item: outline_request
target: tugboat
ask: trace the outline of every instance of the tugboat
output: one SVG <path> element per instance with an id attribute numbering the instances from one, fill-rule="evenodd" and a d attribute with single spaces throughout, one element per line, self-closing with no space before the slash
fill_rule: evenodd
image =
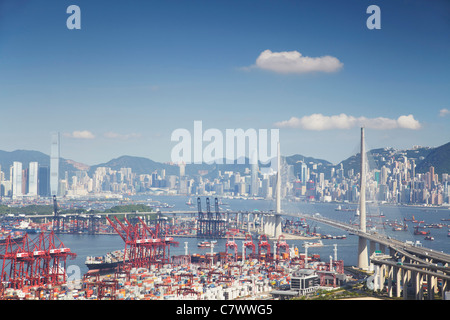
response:
<path id="1" fill-rule="evenodd" d="M 426 236 L 424 239 L 424 240 L 428 240 L 433 241 L 434 239 L 434 237 L 430 236 Z"/>

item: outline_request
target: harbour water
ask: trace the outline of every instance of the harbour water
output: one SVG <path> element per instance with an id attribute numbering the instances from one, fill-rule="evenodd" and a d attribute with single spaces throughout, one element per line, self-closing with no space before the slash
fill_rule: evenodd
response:
<path id="1" fill-rule="evenodd" d="M 423 246 L 438 251 L 450 253 L 450 237 L 447 236 L 450 225 L 450 221 L 442 221 L 442 219 L 450 219 L 450 210 L 446 208 L 400 206 L 368 204 L 367 219 L 371 219 L 374 225 L 387 220 L 403 223 L 404 218 L 409 219 L 413 217 L 424 224 L 443 224 L 442 228 L 433 228 L 421 229 L 430 231 L 430 236 L 434 237 L 434 241 L 424 240 L 424 235 L 414 235 L 414 223 L 410 221 L 406 222 L 408 226 L 408 231 L 393 231 L 391 227 L 375 230 L 379 233 L 404 241 L 421 242 Z M 100 256 L 112 251 L 124 248 L 124 241 L 117 235 L 109 235 L 59 234 L 58 238 L 77 255 L 76 259 L 67 261 L 69 277 L 74 270 L 79 270 L 82 275 L 88 271 L 85 262 L 87 256 Z M 356 236 L 350 235 L 344 231 L 319 223 L 308 221 L 311 228 L 315 228 L 319 234 L 329 234 L 333 236 L 346 235 L 346 239 L 322 239 L 324 247 L 315 247 L 308 250 L 309 254 L 320 254 L 322 261 L 327 261 L 330 256 L 334 256 L 334 244 L 337 244 L 337 256 L 339 260 L 343 260 L 346 266 L 357 265 L 357 246 L 358 240 Z M 318 213 L 325 217 L 345 222 L 358 221 L 355 210 L 343 211 L 337 211 L 338 203 L 311 203 L 282 201 L 282 212 L 292 214 L 298 213 L 311 214 Z M 252 211 L 256 210 L 267 211 L 275 209 L 275 202 L 266 200 L 228 199 L 222 199 L 221 211 L 228 209 L 232 211 Z M 174 206 L 173 208 L 161 209 L 162 214 L 172 211 L 197 211 L 197 206 L 186 206 L 189 197 L 171 196 L 135 196 L 133 200 L 146 200 L 150 198 L 154 201 L 158 201 Z M 188 242 L 189 254 L 210 252 L 210 248 L 198 248 L 197 244 L 202 239 L 177 237 L 175 240 L 179 242 L 179 246 L 170 248 L 170 256 L 185 254 L 185 242 Z M 225 251 L 226 239 L 219 239 L 214 249 L 215 252 Z M 289 245 L 298 247 L 300 252 L 304 250 L 302 246 L 304 240 L 285 240 Z M 357 204 L 341 204 L 342 208 L 356 209 Z M 203 210 L 205 211 L 205 197 L 201 197 Z M 240 239 L 236 241 L 240 250 L 242 243 Z M 285 218 L 296 221 L 296 217 L 286 216 Z M 381 213 L 385 217 L 380 217 Z M 257 244 L 257 239 L 253 240 Z"/>

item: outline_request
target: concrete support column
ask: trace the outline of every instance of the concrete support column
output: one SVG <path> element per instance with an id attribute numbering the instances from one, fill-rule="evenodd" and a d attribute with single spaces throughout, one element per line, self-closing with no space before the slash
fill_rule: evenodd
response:
<path id="1" fill-rule="evenodd" d="M 372 241 L 369 241 L 369 257 L 370 257 L 375 253 L 376 249 L 376 242 Z M 374 270 L 374 267 L 369 258 L 369 270 Z"/>
<path id="2" fill-rule="evenodd" d="M 272 216 L 270 218 L 270 234 L 269 232 L 270 237 L 273 237 L 274 236 L 275 224 L 275 218 L 276 217 Z"/>
<path id="3" fill-rule="evenodd" d="M 401 268 L 395 268 L 397 269 L 396 284 L 396 296 L 399 297 L 401 296 L 401 288 L 402 272 Z"/>
<path id="4" fill-rule="evenodd" d="M 427 278 L 427 286 L 428 296 L 428 300 L 434 300 L 435 286 L 435 277 L 430 275 L 428 275 Z"/>
<path id="5" fill-rule="evenodd" d="M 278 239 L 278 238 L 282 233 L 282 222 L 281 215 L 276 215 L 274 220 L 275 224 L 274 237 Z"/>
<path id="6" fill-rule="evenodd" d="M 386 273 L 386 267 L 385 265 L 381 265 L 380 270 L 381 268 L 380 273 L 379 281 L 380 285 L 380 290 L 383 290 L 385 281 Z"/>
<path id="7" fill-rule="evenodd" d="M 408 291 L 409 275 L 409 271 L 405 270 L 403 270 L 402 273 L 403 291 L 403 298 L 406 300 L 408 297 Z"/>
<path id="8" fill-rule="evenodd" d="M 358 244 L 358 268 L 365 270 L 368 270 L 368 256 L 367 239 L 363 237 L 359 237 Z"/>
<path id="9" fill-rule="evenodd" d="M 369 241 L 369 249 L 370 247 L 369 256 L 371 256 L 374 252 L 375 254 L 376 248 L 376 242 L 372 241 Z"/>
<path id="10" fill-rule="evenodd" d="M 445 297 L 445 293 L 447 289 L 448 281 L 443 279 L 442 282 L 441 292 L 442 298 L 443 300 Z"/>
<path id="11" fill-rule="evenodd" d="M 419 272 L 415 272 L 415 299 L 418 300 L 423 300 L 423 295 L 422 276 Z"/>
<path id="12" fill-rule="evenodd" d="M 392 287 L 393 275 L 394 267 L 390 266 L 387 266 L 388 270 L 387 272 L 388 282 L 388 296 L 391 297 L 393 296 L 393 292 Z"/>

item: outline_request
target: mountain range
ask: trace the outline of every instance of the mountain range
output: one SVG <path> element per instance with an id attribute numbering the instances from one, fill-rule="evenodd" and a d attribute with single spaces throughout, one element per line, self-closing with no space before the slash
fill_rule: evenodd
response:
<path id="1" fill-rule="evenodd" d="M 379 148 L 368 151 L 368 159 L 371 168 L 379 168 L 391 158 L 402 162 L 405 156 L 410 160 L 414 160 L 416 164 L 416 173 L 422 173 L 428 171 L 430 166 L 434 166 L 436 174 L 450 173 L 450 142 L 438 147 L 417 147 L 405 150 L 398 150 L 391 148 Z M 69 176 L 73 175 L 76 171 L 87 171 L 91 177 L 98 167 L 108 167 L 116 171 L 122 168 L 131 168 L 135 174 L 150 174 L 156 170 L 160 173 L 164 168 L 166 175 L 179 175 L 179 167 L 173 164 L 157 162 L 147 158 L 125 155 L 100 164 L 91 166 L 68 159 L 60 158 L 60 175 L 67 171 Z M 355 173 L 359 172 L 360 153 L 358 153 L 342 161 L 336 165 L 326 160 L 296 154 L 291 156 L 282 157 L 287 163 L 293 166 L 295 175 L 300 172 L 300 166 L 303 161 L 307 163 L 310 169 L 315 165 L 314 172 L 325 174 L 325 178 L 329 177 L 332 167 L 336 170 L 342 167 L 346 175 L 349 170 L 353 169 Z M 0 166 L 5 175 L 5 179 L 9 179 L 9 169 L 15 161 L 22 162 L 23 168 L 27 168 L 30 162 L 36 161 L 43 166 L 50 166 L 50 157 L 42 152 L 28 150 L 0 151 Z M 185 170 L 187 175 L 192 176 L 200 174 L 206 177 L 217 177 L 217 171 L 230 171 L 243 173 L 251 167 L 246 160 L 246 164 L 200 164 L 187 164 Z"/>

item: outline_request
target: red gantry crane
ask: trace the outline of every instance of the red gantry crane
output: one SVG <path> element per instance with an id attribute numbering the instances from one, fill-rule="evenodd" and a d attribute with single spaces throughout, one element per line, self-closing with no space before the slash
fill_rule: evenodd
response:
<path id="1" fill-rule="evenodd" d="M 267 236 L 264 234 L 263 234 L 259 237 L 258 250 L 258 259 L 261 260 L 266 260 L 270 259 L 270 245 L 268 241 Z M 263 256 L 263 250 L 265 250 L 265 254 Z"/>
<path id="2" fill-rule="evenodd" d="M 108 221 L 113 228 L 121 237 L 124 240 L 125 244 L 124 264 L 129 264 L 133 267 L 139 268 L 140 267 L 148 268 L 152 265 L 161 265 L 170 262 L 170 245 L 178 245 L 178 242 L 172 240 L 174 239 L 163 235 L 157 223 L 153 230 L 149 227 L 139 218 L 139 222 L 135 224 L 131 224 L 125 217 L 123 224 L 115 215 L 116 224 L 107 216 Z"/>
<path id="3" fill-rule="evenodd" d="M 247 248 L 250 248 L 252 251 L 250 255 L 248 256 L 251 258 L 255 258 L 256 247 L 254 243 L 253 242 L 251 234 L 247 233 L 243 244 L 244 244 L 243 260 L 245 258 L 246 254 Z"/>
<path id="4" fill-rule="evenodd" d="M 234 257 L 233 261 L 236 262 L 237 260 L 238 250 L 236 242 L 234 241 L 234 237 L 230 240 L 229 236 L 226 243 L 226 255 L 228 260 L 228 249 L 234 250 Z"/>
<path id="5" fill-rule="evenodd" d="M 60 241 L 52 231 L 48 234 L 41 233 L 34 239 L 30 239 L 27 233 L 20 241 L 16 241 L 9 236 L 0 246 L 1 272 L 1 284 L 3 289 L 10 288 L 17 289 L 21 289 L 26 286 L 40 286 L 49 285 L 54 286 L 62 284 L 66 282 L 66 264 L 67 258 L 75 259 L 76 255 Z"/>
<path id="6" fill-rule="evenodd" d="M 281 260 L 289 260 L 289 246 L 285 240 L 284 234 L 279 236 L 276 246 L 277 248 L 277 255 L 276 259 L 277 261 Z M 288 258 L 286 259 L 285 259 L 285 255 Z"/>

